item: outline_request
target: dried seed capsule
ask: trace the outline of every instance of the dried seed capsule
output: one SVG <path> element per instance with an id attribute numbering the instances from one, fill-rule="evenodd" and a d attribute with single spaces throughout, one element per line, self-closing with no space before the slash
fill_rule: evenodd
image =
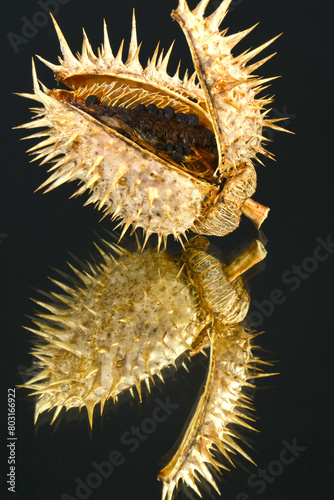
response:
<path id="1" fill-rule="evenodd" d="M 77 195 L 89 190 L 89 201 L 112 218 L 116 213 L 124 227 L 124 233 L 129 226 L 143 228 L 147 235 L 157 233 L 162 239 L 173 233 L 180 241 L 188 230 L 223 236 L 238 226 L 242 212 L 255 221 L 254 202 L 249 200 L 256 188 L 256 174 L 252 163 L 259 153 L 267 154 L 262 145 L 263 127 L 280 128 L 266 116 L 269 99 L 258 97 L 262 81 L 251 73 L 267 59 L 251 65 L 246 64 L 269 44 L 235 57 L 231 53 L 235 45 L 248 31 L 236 36 L 228 35 L 218 28 L 228 9 L 229 0 L 224 0 L 207 22 L 202 7 L 190 11 L 186 1 L 182 0 L 172 16 L 180 25 L 186 36 L 195 67 L 195 74 L 192 78 L 167 75 L 166 69 L 170 51 L 166 56 L 155 54 L 145 69 L 140 65 L 135 20 L 134 18 L 128 58 L 125 62 L 112 55 L 106 27 L 103 47 L 97 56 L 86 39 L 82 54 L 75 58 L 58 26 L 54 21 L 63 54 L 58 65 L 43 60 L 53 71 L 57 79 L 70 90 L 57 88 L 50 90 L 40 84 L 33 68 L 34 93 L 29 96 L 43 105 L 37 109 L 37 118 L 22 127 L 31 128 L 46 127 L 50 132 L 33 133 L 33 137 L 41 137 L 41 143 L 30 149 L 40 160 L 55 161 L 49 178 L 42 186 L 50 190 L 65 182 L 81 180 Z M 177 169 L 169 155 L 155 154 L 154 143 L 165 142 L 192 144 L 192 153 L 185 156 Z M 126 141 L 116 132 L 121 127 L 132 137 Z M 212 155 L 212 137 L 221 147 Z M 98 105 L 96 98 L 102 102 L 107 98 L 107 106 Z M 210 34 L 210 52 L 206 44 Z M 146 109 L 143 100 L 150 103 Z M 228 83 L 222 75 L 228 75 Z M 263 208 L 262 214 L 269 212 Z"/>

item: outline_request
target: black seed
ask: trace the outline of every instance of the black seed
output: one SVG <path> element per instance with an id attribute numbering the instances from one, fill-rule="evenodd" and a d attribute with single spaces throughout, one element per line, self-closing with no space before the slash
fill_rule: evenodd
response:
<path id="1" fill-rule="evenodd" d="M 158 141 L 155 145 L 155 149 L 156 148 L 160 150 L 164 150 L 162 151 L 166 150 L 166 145 L 164 143 L 160 143 Z"/>
<path id="2" fill-rule="evenodd" d="M 218 149 L 216 145 L 214 148 L 213 146 L 212 152 L 214 155 L 218 155 Z"/>
<path id="3" fill-rule="evenodd" d="M 166 106 L 164 109 L 164 114 L 167 119 L 172 119 L 175 113 L 173 108 L 170 106 Z"/>
<path id="4" fill-rule="evenodd" d="M 178 162 L 178 163 L 182 161 L 183 159 L 183 154 L 179 152 L 177 152 L 177 151 L 173 153 L 171 157 L 173 161 Z"/>
<path id="5" fill-rule="evenodd" d="M 209 129 L 203 128 L 203 131 L 208 138 L 211 139 L 212 139 L 213 135 L 213 134 Z"/>
<path id="6" fill-rule="evenodd" d="M 187 121 L 188 125 L 195 127 L 198 123 L 199 119 L 197 115 L 193 113 L 191 113 L 187 115 Z"/>
<path id="7" fill-rule="evenodd" d="M 131 139 L 131 137 L 129 133 L 124 130 L 125 129 L 119 128 L 121 129 L 117 129 L 117 132 L 124 136 L 125 137 L 129 139 Z"/>
<path id="8" fill-rule="evenodd" d="M 146 106 L 142 104 L 138 104 L 135 109 L 138 111 L 142 112 L 146 111 Z"/>
<path id="9" fill-rule="evenodd" d="M 186 153 L 186 155 L 190 153 L 191 149 L 191 148 L 189 144 L 183 144 L 183 150 L 185 155 Z"/>
<path id="10" fill-rule="evenodd" d="M 96 95 L 91 95 L 86 98 L 85 103 L 86 106 L 90 106 L 98 104 L 99 101 Z"/>
<path id="11" fill-rule="evenodd" d="M 158 109 L 156 105 L 154 104 L 149 104 L 147 107 L 147 109 L 150 114 L 155 116 L 158 115 Z"/>
<path id="12" fill-rule="evenodd" d="M 160 119 L 164 117 L 164 110 L 162 108 L 158 108 L 158 118 L 160 118 Z"/>
<path id="13" fill-rule="evenodd" d="M 176 144 L 175 144 L 174 148 L 176 152 L 181 153 L 183 156 L 184 152 L 183 144 L 179 143 L 178 143 Z"/>
<path id="14" fill-rule="evenodd" d="M 166 146 L 166 151 L 168 152 L 172 152 L 174 149 L 174 147 L 172 143 L 170 142 L 168 142 Z"/>
<path id="15" fill-rule="evenodd" d="M 176 121 L 180 123 L 186 124 L 187 122 L 187 115 L 183 113 L 177 113 L 175 116 Z"/>

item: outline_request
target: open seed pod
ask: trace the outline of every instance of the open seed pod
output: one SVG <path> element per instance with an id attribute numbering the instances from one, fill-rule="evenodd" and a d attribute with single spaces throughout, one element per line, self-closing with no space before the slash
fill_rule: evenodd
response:
<path id="1" fill-rule="evenodd" d="M 250 298 L 243 285 L 241 274 L 263 258 L 266 252 L 258 240 L 227 266 L 217 258 L 215 250 L 204 236 L 194 236 L 180 255 L 175 256 L 149 249 L 145 251 L 139 246 L 138 251 L 133 253 L 109 243 L 105 252 L 100 249 L 97 260 L 80 271 L 72 267 L 79 282 L 66 284 L 52 279 L 62 290 L 61 294 L 53 293 L 54 303 L 36 302 L 49 312 L 38 314 L 34 321 L 38 328 L 27 328 L 43 339 L 33 350 L 39 373 L 24 385 L 36 395 L 35 422 L 41 412 L 54 410 L 52 423 L 63 408 L 86 407 L 91 427 L 93 422 L 94 407 L 99 403 L 101 413 L 108 398 L 117 399 L 127 388 L 140 399 L 145 384 L 148 390 L 157 377 L 163 378 L 162 370 L 171 365 L 180 366 L 183 356 L 194 356 L 209 347 L 211 352 L 208 375 L 204 390 L 180 446 L 168 465 L 162 470 L 159 477 L 164 483 L 163 495 L 170 498 L 181 479 L 196 491 L 195 476 L 201 475 L 215 486 L 214 480 L 205 463 L 219 467 L 210 453 L 215 446 L 226 458 L 231 450 L 242 451 L 232 437 L 231 424 L 247 425 L 243 420 L 241 411 L 246 399 L 242 392 L 254 375 L 255 365 L 260 360 L 252 354 L 251 345 L 252 334 L 239 324 L 247 314 Z"/>
<path id="2" fill-rule="evenodd" d="M 264 127 L 279 129 L 274 120 L 267 119 L 265 108 L 273 99 L 257 96 L 268 80 L 252 75 L 270 56 L 252 64 L 247 64 L 273 41 L 234 57 L 231 51 L 253 28 L 231 35 L 218 29 L 232 0 L 226 0 L 208 17 L 204 17 L 208 0 L 202 0 L 194 10 L 190 11 L 185 0 L 181 0 L 172 16 L 180 25 L 186 37 L 195 67 L 194 75 L 180 78 L 178 69 L 174 76 L 167 75 L 167 67 L 172 47 L 165 54 L 157 48 L 145 68 L 140 64 L 135 21 L 133 16 L 131 38 L 127 59 L 123 63 L 121 46 L 116 56 L 112 52 L 105 23 L 103 45 L 95 55 L 84 31 L 82 54 L 74 57 L 58 25 L 54 20 L 63 57 L 58 65 L 40 58 L 54 73 L 57 80 L 67 86 L 70 90 L 57 89 L 49 90 L 39 82 L 33 65 L 34 94 L 21 94 L 40 103 L 42 107 L 34 108 L 35 120 L 21 126 L 28 129 L 41 128 L 47 129 L 29 136 L 43 140 L 29 150 L 42 164 L 52 162 L 51 175 L 42 186 L 48 191 L 66 182 L 80 179 L 81 185 L 75 194 L 90 191 L 89 203 L 93 203 L 106 214 L 119 219 L 124 232 L 131 226 L 143 228 L 148 238 L 151 233 L 158 234 L 160 244 L 170 234 L 179 239 L 189 230 L 199 233 L 223 236 L 238 227 L 242 211 L 259 227 L 269 210 L 251 199 L 256 187 L 256 174 L 253 163 L 259 153 L 270 156 L 264 148 L 262 131 Z"/>

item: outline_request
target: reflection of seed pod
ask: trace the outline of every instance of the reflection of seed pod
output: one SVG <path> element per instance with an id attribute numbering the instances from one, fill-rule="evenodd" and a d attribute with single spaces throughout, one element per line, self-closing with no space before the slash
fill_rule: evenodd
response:
<path id="1" fill-rule="evenodd" d="M 241 278 L 237 278 L 231 283 L 228 275 L 224 273 L 224 269 L 222 263 L 215 257 L 206 252 L 210 242 L 205 237 L 197 237 L 194 241 L 196 245 L 191 244 L 187 246 L 183 258 L 186 263 L 185 268 L 190 281 L 194 284 L 194 291 L 199 297 L 199 301 L 205 310 L 224 323 L 229 324 L 233 324 L 241 322 L 247 313 L 249 305 L 249 297 L 243 286 Z"/>
<path id="2" fill-rule="evenodd" d="M 68 181 L 81 180 L 81 185 L 76 194 L 90 191 L 89 202 L 104 210 L 105 214 L 119 219 L 125 230 L 130 226 L 143 228 L 147 235 L 157 232 L 160 241 L 172 233 L 178 239 L 189 230 L 204 234 L 224 235 L 238 227 L 242 211 L 259 226 L 269 210 L 250 200 L 256 188 L 256 174 L 252 163 L 258 153 L 270 156 L 263 147 L 262 127 L 280 128 L 266 117 L 265 107 L 272 99 L 256 97 L 266 80 L 256 77 L 251 73 L 272 56 L 248 65 L 249 61 L 269 45 L 270 41 L 253 50 L 234 57 L 231 52 L 234 47 L 251 29 L 229 36 L 218 28 L 226 13 L 231 0 L 225 0 L 209 18 L 203 14 L 208 1 L 202 0 L 196 9 L 190 11 L 186 2 L 182 0 L 172 15 L 179 23 L 186 37 L 195 67 L 194 76 L 180 79 L 178 71 L 172 78 L 166 71 L 171 49 L 165 55 L 157 49 L 145 68 L 140 64 L 135 17 L 133 21 L 131 40 L 127 60 L 123 62 L 121 48 L 116 57 L 112 53 L 106 27 L 102 49 L 95 55 L 85 34 L 81 56 L 75 58 L 59 28 L 55 23 L 63 57 L 58 66 L 43 60 L 54 72 L 57 79 L 71 90 L 56 89 L 50 90 L 39 84 L 33 69 L 34 94 L 21 94 L 40 102 L 43 106 L 34 110 L 38 119 L 22 126 L 29 129 L 46 128 L 32 136 L 43 140 L 29 150 L 44 162 L 53 161 L 52 174 L 44 184 L 50 190 Z M 175 151 L 175 144 L 184 144 L 183 152 Z"/>
<path id="3" fill-rule="evenodd" d="M 173 455 L 168 458 L 168 463 L 160 472 L 158 477 L 163 483 L 163 500 L 171 499 L 174 491 L 182 481 L 200 495 L 197 482 L 204 478 L 219 492 L 216 479 L 212 473 L 213 469 L 229 468 L 236 451 L 249 460 L 253 461 L 239 445 L 237 441 L 239 434 L 232 426 L 238 425 L 254 430 L 247 421 L 255 421 L 246 411 L 252 409 L 250 396 L 244 392 L 249 387 L 254 387 L 249 380 L 262 375 L 254 374 L 255 366 L 260 360 L 253 355 L 251 342 L 253 335 L 246 329 L 238 325 L 224 325 L 220 322 L 215 322 L 211 335 L 211 353 L 208 374 L 201 396 L 193 409 L 192 417 L 178 442 L 177 448 L 173 450 Z M 217 450 L 221 453 L 222 460 L 217 461 Z M 242 445 L 246 444 L 243 438 Z"/>
<path id="4" fill-rule="evenodd" d="M 265 249 L 257 242 L 228 266 L 223 264 L 209 250 L 209 242 L 203 236 L 195 236 L 185 247 L 181 255 L 172 257 L 165 252 L 157 252 L 150 249 L 133 253 L 111 244 L 106 251 L 99 250 L 99 256 L 95 263 L 87 265 L 85 271 L 74 270 L 79 284 L 69 277 L 70 286 L 53 280 L 62 290 L 61 294 L 52 293 L 56 300 L 53 304 L 36 302 L 50 313 L 39 315 L 34 321 L 39 329 L 30 329 L 45 341 L 36 345 L 33 352 L 41 371 L 23 386 L 37 395 L 35 419 L 46 410 L 55 409 L 52 421 L 56 419 L 61 409 L 86 406 L 91 426 L 95 404 L 101 403 L 101 413 L 108 397 L 115 399 L 128 388 L 132 393 L 135 386 L 141 400 L 142 382 L 149 390 L 155 375 L 163 379 L 162 370 L 169 365 L 176 365 L 177 360 L 187 353 L 192 356 L 211 345 L 211 379 L 207 382 L 205 399 L 199 411 L 205 416 L 216 399 L 217 405 L 215 424 L 226 428 L 231 422 L 239 423 L 238 411 L 234 412 L 235 406 L 242 402 L 241 388 L 246 385 L 251 372 L 250 365 L 254 360 L 251 353 L 250 334 L 237 324 L 246 316 L 250 299 L 243 287 L 240 274 L 265 257 Z M 184 470 L 173 462 L 168 474 L 162 471 L 160 477 L 165 483 L 165 491 L 173 491 L 180 478 L 188 477 L 188 465 L 186 461 Z M 207 420 L 190 424 L 200 438 Z M 196 469 L 203 475 L 203 461 L 197 461 Z M 220 405 L 231 408 L 220 416 Z M 198 458 L 197 444 L 191 440 L 186 446 L 194 446 Z M 184 444 L 177 455 L 184 455 Z M 219 383 L 225 387 L 222 395 Z M 229 448 L 233 445 L 229 437 Z"/>
<path id="5" fill-rule="evenodd" d="M 204 251 L 210 243 L 203 237 L 197 236 L 190 241 L 181 255 L 173 257 L 164 252 L 160 253 L 150 250 L 132 253 L 110 244 L 107 253 L 99 250 L 105 262 L 89 266 L 89 273 L 73 269 L 82 283 L 76 288 L 54 281 L 67 295 L 54 294 L 58 301 L 53 304 L 36 302 L 52 313 L 37 315 L 42 319 L 34 320 L 40 330 L 32 330 L 46 340 L 47 344 L 39 345 L 35 352 L 44 370 L 26 385 L 38 390 L 40 395 L 36 407 L 36 417 L 44 410 L 57 407 L 56 415 L 63 407 L 87 406 L 91 422 L 94 405 L 111 397 L 115 399 L 120 393 L 134 385 L 141 394 L 141 384 L 145 379 L 147 386 L 154 375 L 160 375 L 163 368 L 172 364 L 187 351 L 191 353 L 197 339 L 205 337 L 207 327 L 215 318 L 224 323 L 238 323 L 245 317 L 249 304 L 249 296 L 242 287 L 241 277 L 229 282 L 224 273 L 224 267 L 219 260 Z M 261 258 L 265 255 L 260 248 Z M 120 256 L 116 260 L 113 253 Z"/>

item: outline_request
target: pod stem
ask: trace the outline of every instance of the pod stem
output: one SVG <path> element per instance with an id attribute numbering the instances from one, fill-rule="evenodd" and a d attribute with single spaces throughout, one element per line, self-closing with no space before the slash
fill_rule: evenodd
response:
<path id="1" fill-rule="evenodd" d="M 247 198 L 241 207 L 241 210 L 245 216 L 249 218 L 253 223 L 257 229 L 259 229 L 264 220 L 267 218 L 270 209 L 267 207 L 255 201 L 251 198 Z"/>
<path id="2" fill-rule="evenodd" d="M 231 282 L 256 264 L 264 259 L 267 253 L 262 243 L 258 240 L 254 240 L 248 248 L 243 252 L 234 260 L 223 268 L 226 278 Z"/>

